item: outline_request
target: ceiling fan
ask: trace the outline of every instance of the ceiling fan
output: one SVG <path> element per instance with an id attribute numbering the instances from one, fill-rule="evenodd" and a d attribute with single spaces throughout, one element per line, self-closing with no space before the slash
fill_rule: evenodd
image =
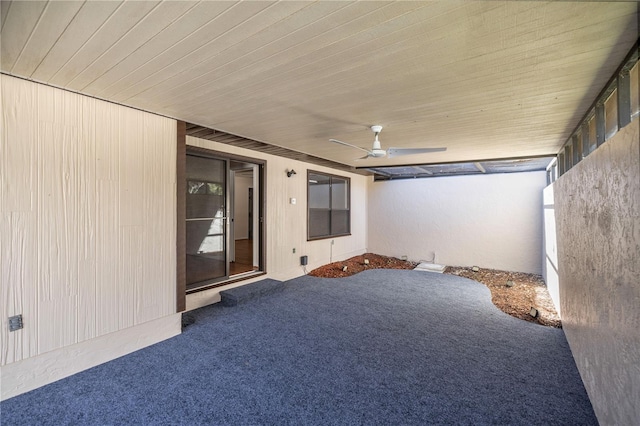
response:
<path id="1" fill-rule="evenodd" d="M 371 151 L 342 141 L 334 139 L 329 139 L 330 142 L 354 148 L 365 152 L 368 154 L 360 159 L 365 159 L 370 157 L 379 158 L 385 157 L 392 158 L 397 156 L 446 151 L 446 148 L 405 148 L 391 147 L 386 150 L 382 149 L 378 136 L 382 129 L 382 126 L 376 125 L 370 127 L 375 135 L 375 139 Z"/>

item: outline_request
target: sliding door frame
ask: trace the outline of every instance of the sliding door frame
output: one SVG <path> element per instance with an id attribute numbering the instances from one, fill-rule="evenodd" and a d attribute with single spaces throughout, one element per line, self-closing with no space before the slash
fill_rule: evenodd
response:
<path id="1" fill-rule="evenodd" d="M 243 156 L 186 145 L 186 126 L 184 122 L 178 122 L 177 177 L 177 239 L 177 312 L 185 311 L 186 307 L 186 294 L 202 291 L 266 274 L 267 270 L 266 257 L 266 198 L 265 194 L 266 186 L 266 170 L 267 164 L 266 160 Z M 259 188 L 254 188 L 253 195 L 259 197 L 258 205 L 259 209 L 258 213 L 258 230 L 253 230 L 259 237 L 258 256 L 258 264 L 259 270 L 254 274 L 205 284 L 197 288 L 187 290 L 186 279 L 186 228 L 185 224 L 186 214 L 186 194 L 184 194 L 186 186 L 186 154 L 192 154 L 197 156 L 257 164 Z M 184 132 L 181 141 L 181 128 Z"/>
<path id="2" fill-rule="evenodd" d="M 187 184 L 186 181 L 186 123 L 183 121 L 177 121 L 177 139 L 176 162 L 176 268 L 176 313 L 186 311 L 186 194 L 185 189 Z"/>

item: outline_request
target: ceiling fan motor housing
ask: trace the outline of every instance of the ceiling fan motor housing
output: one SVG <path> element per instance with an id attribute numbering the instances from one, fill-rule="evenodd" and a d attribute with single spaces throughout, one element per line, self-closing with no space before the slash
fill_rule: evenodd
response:
<path id="1" fill-rule="evenodd" d="M 371 156 L 378 158 L 378 157 L 382 157 L 386 155 L 386 151 L 381 148 L 381 144 L 378 137 L 379 134 L 382 129 L 382 126 L 376 125 L 375 125 L 371 127 L 372 130 L 375 134 L 375 140 L 374 140 L 371 152 Z"/>

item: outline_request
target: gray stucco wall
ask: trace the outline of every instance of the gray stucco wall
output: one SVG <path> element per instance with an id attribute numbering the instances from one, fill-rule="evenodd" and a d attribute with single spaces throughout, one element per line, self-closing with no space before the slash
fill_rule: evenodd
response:
<path id="1" fill-rule="evenodd" d="M 564 329 L 576 362 L 600 423 L 604 425 L 640 425 L 640 150 L 639 119 L 634 121 L 556 181 L 553 186 L 557 235 L 559 294 Z"/>

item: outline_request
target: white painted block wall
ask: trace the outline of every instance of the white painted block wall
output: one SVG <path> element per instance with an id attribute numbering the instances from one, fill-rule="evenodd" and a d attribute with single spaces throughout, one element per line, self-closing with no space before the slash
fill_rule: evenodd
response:
<path id="1" fill-rule="evenodd" d="M 368 251 L 398 257 L 405 255 L 411 260 L 432 260 L 435 254 L 435 263 L 447 265 L 468 266 L 477 265 L 481 267 L 540 274 L 542 270 L 542 191 L 546 183 L 546 173 L 538 172 L 429 178 L 371 182 L 369 186 L 368 231 Z"/>
<path id="2" fill-rule="evenodd" d="M 74 355 L 106 360 L 123 354 L 121 343 L 130 351 L 133 346 L 125 340 L 135 337 L 143 346 L 179 333 L 180 323 L 172 318 L 176 307 L 176 251 L 175 247 L 176 189 L 176 121 L 46 86 L 2 75 L 2 140 L 0 146 L 0 301 L 2 308 L 0 319 L 0 364 L 2 368 L 2 399 L 28 389 L 11 387 L 26 383 L 43 384 L 74 372 L 66 367 L 85 363 L 62 356 L 72 346 Z M 133 330 L 144 324 L 164 319 L 164 328 L 141 337 Z M 42 377 L 33 378 L 34 366 L 24 361 L 46 355 L 48 360 Z M 8 316 L 23 314 L 24 329 L 9 333 Z M 100 356 L 91 355 L 93 341 L 107 335 L 112 347 L 100 348 Z M 123 340 L 118 338 L 120 332 L 128 337 Z"/>

